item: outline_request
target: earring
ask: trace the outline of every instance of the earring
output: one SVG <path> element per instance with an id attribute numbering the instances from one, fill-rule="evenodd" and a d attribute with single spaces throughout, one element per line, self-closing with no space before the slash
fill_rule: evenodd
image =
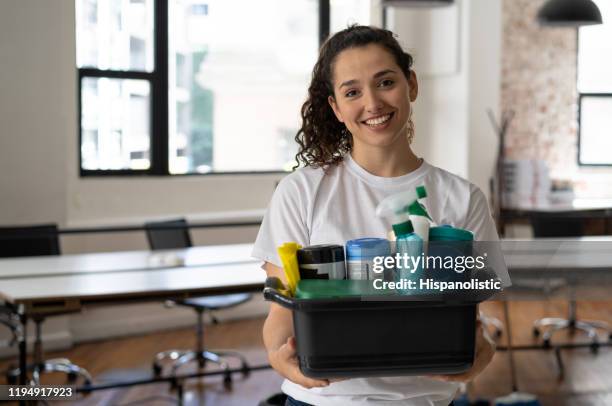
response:
<path id="1" fill-rule="evenodd" d="M 414 124 L 412 118 L 412 109 L 408 118 L 407 124 L 407 128 L 408 134 L 407 138 L 409 145 L 411 145 L 413 141 L 415 133 Z"/>

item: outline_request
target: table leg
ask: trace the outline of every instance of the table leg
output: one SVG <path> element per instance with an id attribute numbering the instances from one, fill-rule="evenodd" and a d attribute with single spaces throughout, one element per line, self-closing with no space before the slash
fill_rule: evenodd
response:
<path id="1" fill-rule="evenodd" d="M 19 342 L 19 369 L 20 367 L 19 384 L 22 385 L 27 385 L 27 325 L 28 317 L 24 312 L 19 315 L 22 326 L 22 333 Z"/>
<path id="2" fill-rule="evenodd" d="M 515 362 L 512 349 L 512 336 L 510 315 L 509 308 L 509 299 L 506 297 L 502 297 L 502 300 L 504 315 L 508 353 L 510 369 L 511 377 L 512 392 L 518 392 L 518 383 Z"/>

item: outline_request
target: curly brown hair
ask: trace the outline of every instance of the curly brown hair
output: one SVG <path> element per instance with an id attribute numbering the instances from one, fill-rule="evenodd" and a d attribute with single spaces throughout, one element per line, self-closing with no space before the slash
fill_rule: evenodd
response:
<path id="1" fill-rule="evenodd" d="M 411 55 L 403 51 L 395 36 L 391 31 L 371 26 L 352 25 L 327 39 L 320 49 L 318 59 L 313 69 L 311 82 L 308 91 L 308 97 L 301 109 L 302 125 L 295 136 L 295 140 L 299 145 L 299 150 L 295 157 L 297 163 L 294 169 L 301 165 L 315 167 L 327 167 L 340 163 L 343 159 L 344 155 L 352 149 L 352 136 L 344 124 L 337 120 L 328 101 L 329 96 L 334 97 L 333 82 L 333 65 L 338 54 L 347 49 L 365 46 L 371 44 L 379 44 L 390 52 L 405 76 L 409 80 L 413 59 Z"/>

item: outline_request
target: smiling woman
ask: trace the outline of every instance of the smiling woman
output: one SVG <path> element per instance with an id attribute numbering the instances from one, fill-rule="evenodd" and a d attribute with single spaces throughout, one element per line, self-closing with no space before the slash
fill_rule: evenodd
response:
<path id="1" fill-rule="evenodd" d="M 300 148 L 296 158 L 303 166 L 284 178 L 278 185 L 261 226 L 252 255 L 262 260 L 267 274 L 285 280 L 276 248 L 286 242 L 292 241 L 304 246 L 323 244 L 344 245 L 346 241 L 366 237 L 380 238 L 386 236 L 391 224 L 375 215 L 378 204 L 388 196 L 424 185 L 428 192 L 427 211 L 437 224 L 447 224 L 472 231 L 478 241 L 496 241 L 498 237 L 484 194 L 477 187 L 466 180 L 427 163 L 412 151 L 411 142 L 415 134 L 411 118 L 412 106 L 418 95 L 417 76 L 412 70 L 412 57 L 404 52 L 390 31 L 368 26 L 351 26 L 328 39 L 322 47 L 313 71 L 308 98 L 302 108 L 302 125 L 296 136 Z M 272 367 L 286 378 L 282 390 L 291 397 L 288 404 L 345 405 L 448 405 L 459 387 L 455 381 L 468 381 L 484 369 L 492 357 L 493 348 L 478 324 L 474 365 L 467 373 L 452 376 L 422 377 L 385 377 L 336 380 L 309 378 L 302 373 L 296 355 L 296 343 L 291 312 L 272 303 L 263 331 L 264 341 Z M 371 344 L 385 349 L 385 342 L 376 342 Z"/>

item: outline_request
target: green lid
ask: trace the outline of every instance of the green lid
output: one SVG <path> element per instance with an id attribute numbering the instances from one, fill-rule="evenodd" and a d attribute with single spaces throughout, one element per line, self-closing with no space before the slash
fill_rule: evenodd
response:
<path id="1" fill-rule="evenodd" d="M 474 241 L 474 236 L 472 232 L 464 229 L 456 228 L 448 226 L 440 226 L 436 227 L 431 227 L 429 230 L 429 241 Z"/>
<path id="2" fill-rule="evenodd" d="M 423 205 L 421 205 L 418 201 L 414 201 L 409 205 L 407 207 L 407 211 L 408 211 L 410 215 L 416 215 L 425 217 L 432 221 L 433 221 L 426 210 Z"/>
<path id="3" fill-rule="evenodd" d="M 410 220 L 407 220 L 407 221 L 393 225 L 392 228 L 396 237 L 399 237 L 403 235 L 409 234 L 414 232 L 414 229 Z"/>
<path id="4" fill-rule="evenodd" d="M 427 194 L 425 186 L 421 185 L 416 188 L 417 197 L 420 199 L 421 198 L 426 198 L 427 196 Z"/>
<path id="5" fill-rule="evenodd" d="M 318 299 L 356 296 L 373 295 L 381 295 L 390 292 L 386 290 L 378 290 L 374 289 L 372 281 L 368 280 L 334 280 L 312 279 L 303 279 L 298 282 L 295 297 L 302 299 Z"/>

